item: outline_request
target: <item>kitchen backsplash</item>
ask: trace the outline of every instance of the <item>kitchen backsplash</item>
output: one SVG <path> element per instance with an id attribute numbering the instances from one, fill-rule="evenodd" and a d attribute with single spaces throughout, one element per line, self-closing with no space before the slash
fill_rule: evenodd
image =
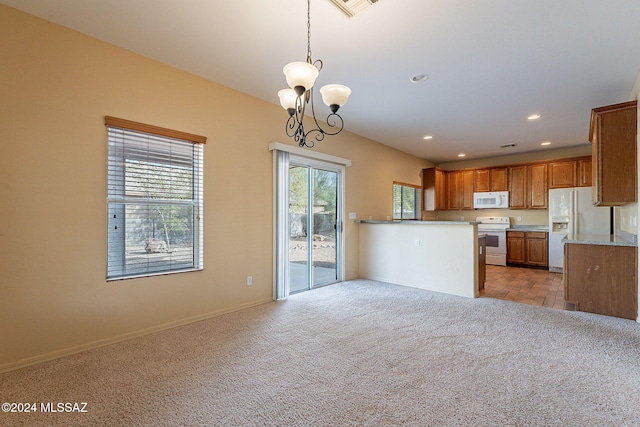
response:
<path id="1" fill-rule="evenodd" d="M 548 225 L 549 221 L 548 210 L 521 210 L 499 209 L 482 209 L 480 210 L 446 210 L 431 212 L 423 211 L 423 220 L 434 220 L 457 221 L 459 220 L 472 221 L 479 217 L 488 217 L 492 216 L 501 217 L 508 216 L 511 220 L 511 225 Z"/>

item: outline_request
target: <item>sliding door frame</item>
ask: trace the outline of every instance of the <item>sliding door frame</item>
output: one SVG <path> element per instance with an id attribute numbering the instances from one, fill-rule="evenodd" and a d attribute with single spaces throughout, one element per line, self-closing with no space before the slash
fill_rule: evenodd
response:
<path id="1" fill-rule="evenodd" d="M 289 262 L 289 238 L 290 234 L 289 217 L 289 165 L 304 166 L 337 173 L 336 240 L 336 264 L 337 282 L 344 280 L 345 271 L 344 242 L 345 196 L 345 169 L 352 164 L 350 160 L 275 142 L 268 146 L 273 153 L 274 210 L 273 245 L 274 262 L 273 283 L 273 296 L 274 300 L 284 299 L 289 296 L 290 289 Z"/>

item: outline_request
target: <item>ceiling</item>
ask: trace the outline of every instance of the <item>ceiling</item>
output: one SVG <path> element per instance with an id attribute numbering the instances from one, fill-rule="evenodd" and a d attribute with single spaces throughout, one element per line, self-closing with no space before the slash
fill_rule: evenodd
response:
<path id="1" fill-rule="evenodd" d="M 347 130 L 436 163 L 460 160 L 460 152 L 474 159 L 587 144 L 590 109 L 629 100 L 640 66 L 640 0 L 381 0 L 354 18 L 348 18 L 327 0 L 311 0 L 311 44 L 313 59 L 323 59 L 324 67 L 316 84 L 343 83 L 354 91 L 346 105 L 340 109 Z M 292 61 L 304 61 L 307 47 L 306 1 L 297 0 L 0 0 L 5 4 L 189 72 L 279 105 L 277 91 L 286 86 L 281 66 Z M 410 78 L 423 73 L 430 77 L 425 83 L 411 83 Z M 526 120 L 534 112 L 543 115 L 538 121 Z M 328 108 L 318 104 L 316 109 L 328 115 Z M 283 131 L 287 114 L 282 110 Z M 518 144 L 510 148 L 498 148 L 507 144 Z M 550 141 L 552 145 L 540 146 L 542 141 Z M 425 142 L 424 135 L 434 136 Z"/>

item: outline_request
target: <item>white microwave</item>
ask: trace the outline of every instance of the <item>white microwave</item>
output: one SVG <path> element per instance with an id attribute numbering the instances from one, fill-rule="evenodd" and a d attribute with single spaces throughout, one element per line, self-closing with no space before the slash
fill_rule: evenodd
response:
<path id="1" fill-rule="evenodd" d="M 486 192 L 474 193 L 474 209 L 499 208 L 509 208 L 509 191 L 500 191 L 498 192 Z"/>

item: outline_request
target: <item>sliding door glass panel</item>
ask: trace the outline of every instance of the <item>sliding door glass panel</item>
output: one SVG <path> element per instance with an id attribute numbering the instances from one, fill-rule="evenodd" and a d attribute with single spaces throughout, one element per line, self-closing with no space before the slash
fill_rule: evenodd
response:
<path id="1" fill-rule="evenodd" d="M 337 282 L 337 272 L 336 264 L 337 256 L 336 248 L 337 238 L 337 180 L 338 176 L 336 172 L 314 169 L 313 174 L 312 192 L 313 200 L 313 230 L 311 247 L 312 247 L 311 259 L 313 267 L 312 271 L 313 287 Z"/>
<path id="2" fill-rule="evenodd" d="M 310 277 L 309 261 L 310 255 L 308 250 L 309 232 L 308 227 L 309 205 L 309 181 L 310 171 L 308 167 L 296 166 L 291 166 L 289 170 L 289 220 L 290 228 L 289 245 L 290 293 L 293 293 L 309 289 Z"/>

